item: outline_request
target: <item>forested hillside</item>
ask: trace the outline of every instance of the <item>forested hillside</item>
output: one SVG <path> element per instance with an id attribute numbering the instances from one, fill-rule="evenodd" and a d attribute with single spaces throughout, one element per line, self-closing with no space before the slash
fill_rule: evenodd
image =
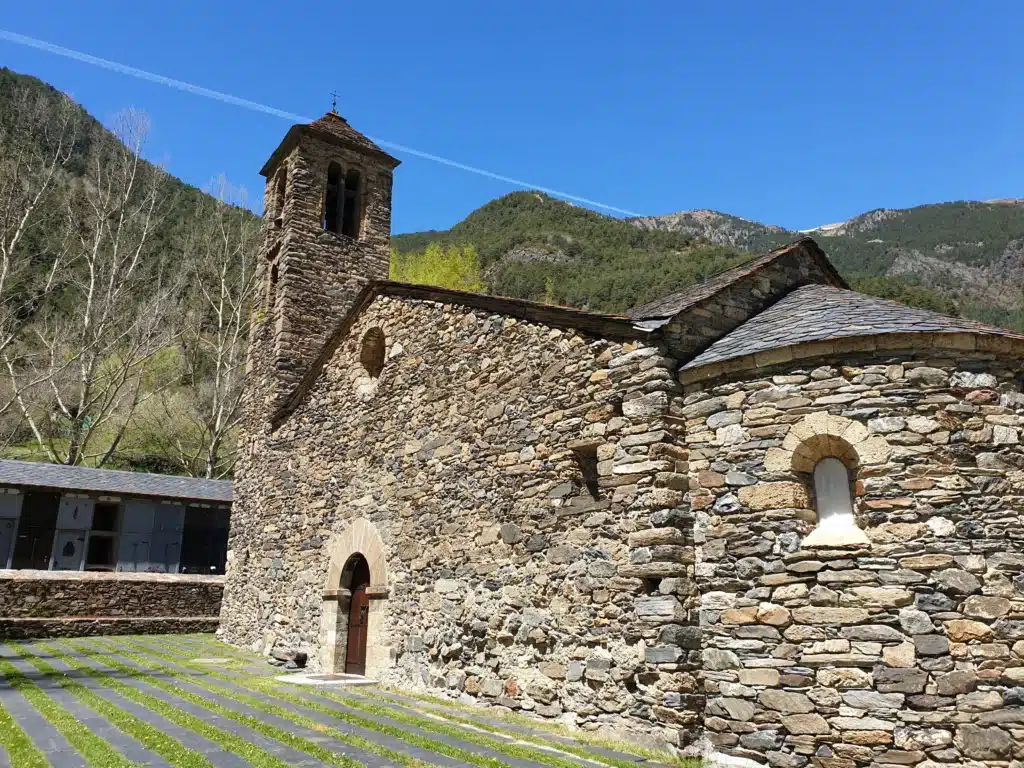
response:
<path id="1" fill-rule="evenodd" d="M 640 229 L 623 220 L 611 218 L 535 192 L 516 192 L 493 201 L 475 211 L 449 231 L 394 236 L 392 242 L 399 255 L 420 250 L 429 242 L 472 246 L 479 255 L 484 281 L 492 293 L 618 313 L 745 260 L 750 256 L 735 249 L 694 241 L 691 237 L 676 233 Z"/>
<path id="2" fill-rule="evenodd" d="M 112 133 L 60 93 L 36 79 L 0 69 L 0 445 L 5 456 L 77 464 L 214 476 L 229 475 L 234 461 L 234 431 L 253 286 L 252 267 L 260 221 L 243 206 L 244 194 L 221 180 L 207 195 L 142 160 L 149 125 L 144 114 L 128 110 L 114 118 Z"/>
<path id="3" fill-rule="evenodd" d="M 751 257 L 799 238 L 804 235 L 708 211 L 634 220 L 614 219 L 535 192 L 516 192 L 486 204 L 450 230 L 393 236 L 395 251 L 407 259 L 434 243 L 473 247 L 479 255 L 485 284 L 496 293 L 617 313 L 682 288 Z M 957 300 L 957 296 L 910 276 L 889 273 L 885 266 L 893 262 L 876 243 L 860 251 L 843 241 L 840 248 L 832 248 L 841 238 L 819 237 L 819 241 L 854 287 L 867 293 L 950 314 L 964 313 L 977 315 L 981 307 Z"/>
<path id="4" fill-rule="evenodd" d="M 841 223 L 824 226 L 810 231 L 840 270 L 862 291 L 942 311 L 958 313 L 993 324 L 1024 330 L 1024 200 L 1004 200 L 984 202 L 965 201 L 925 205 L 902 210 L 878 209 Z M 802 235 L 711 211 L 691 211 L 634 220 L 638 227 L 698 236 L 753 252 L 761 252 Z"/>

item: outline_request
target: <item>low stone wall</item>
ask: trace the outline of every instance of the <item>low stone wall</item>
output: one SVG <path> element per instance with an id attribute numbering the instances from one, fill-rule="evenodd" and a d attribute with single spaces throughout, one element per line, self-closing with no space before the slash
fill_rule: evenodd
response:
<path id="1" fill-rule="evenodd" d="M 0 570 L 0 638 L 170 632 L 214 631 L 218 624 L 224 577 L 168 574 L 35 571 L 31 570 Z"/>

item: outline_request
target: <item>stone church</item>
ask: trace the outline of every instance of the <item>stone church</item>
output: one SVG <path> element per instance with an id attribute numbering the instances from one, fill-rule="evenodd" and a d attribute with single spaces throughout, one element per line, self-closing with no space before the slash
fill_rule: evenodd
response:
<path id="1" fill-rule="evenodd" d="M 812 239 L 802 240 L 620 316 L 388 281 L 392 175 L 398 162 L 334 113 L 293 128 L 267 162 L 262 280 L 248 363 L 243 452 L 235 487 L 221 633 L 232 644 L 266 652 L 275 646 L 304 649 L 318 671 L 362 674 L 384 683 L 466 697 L 608 733 L 787 768 L 885 766 L 1022 766 L 1024 749 L 1024 336 L 852 292 Z"/>

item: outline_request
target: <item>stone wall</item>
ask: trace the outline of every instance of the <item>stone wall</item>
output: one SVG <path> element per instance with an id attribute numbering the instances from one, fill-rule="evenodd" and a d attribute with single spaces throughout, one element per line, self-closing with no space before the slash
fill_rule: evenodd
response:
<path id="1" fill-rule="evenodd" d="M 693 735 L 704 703 L 698 692 L 699 641 L 694 612 L 692 521 L 680 509 L 686 486 L 686 452 L 673 437 L 674 423 L 666 414 L 676 392 L 675 361 L 641 342 L 612 342 L 528 321 L 435 302 L 380 296 L 364 310 L 308 395 L 282 425 L 271 433 L 254 395 L 237 478 L 221 635 L 230 642 L 265 652 L 276 645 L 302 648 L 319 668 L 343 668 L 347 623 L 343 566 L 355 551 L 367 557 L 371 571 L 368 676 L 405 686 L 438 688 L 550 717 L 563 716 L 589 728 L 607 727 L 680 745 Z M 359 365 L 360 339 L 373 327 L 384 331 L 388 358 L 378 379 Z"/>
<path id="2" fill-rule="evenodd" d="M 700 591 L 707 735 L 720 750 L 782 768 L 912 765 L 1009 766 L 1024 758 L 1024 483 L 1022 368 L 1004 358 L 879 355 L 837 364 L 769 369 L 690 388 L 672 412 L 684 421 L 690 457 L 690 500 L 696 516 L 697 580 Z M 842 457 L 856 478 L 856 519 L 871 543 L 839 549 L 801 549 L 801 541 L 816 524 L 810 469 L 823 454 Z"/>
<path id="3" fill-rule="evenodd" d="M 168 574 L 35 571 L 29 570 L 0 570 L 0 638 L 18 638 L 60 635 L 214 631 L 218 623 L 224 577 Z"/>

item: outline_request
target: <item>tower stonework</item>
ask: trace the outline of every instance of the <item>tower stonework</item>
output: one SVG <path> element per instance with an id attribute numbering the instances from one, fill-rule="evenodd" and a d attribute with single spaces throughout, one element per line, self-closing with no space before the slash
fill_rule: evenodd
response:
<path id="1" fill-rule="evenodd" d="M 333 111 L 309 124 L 293 126 L 260 172 L 267 180 L 264 203 L 265 232 L 259 265 L 262 290 L 251 335 L 249 363 L 250 388 L 259 389 L 258 403 L 250 402 L 267 419 L 292 394 L 334 330 L 348 312 L 356 295 L 367 282 L 389 277 L 392 174 L 399 161 L 384 152 Z"/>

